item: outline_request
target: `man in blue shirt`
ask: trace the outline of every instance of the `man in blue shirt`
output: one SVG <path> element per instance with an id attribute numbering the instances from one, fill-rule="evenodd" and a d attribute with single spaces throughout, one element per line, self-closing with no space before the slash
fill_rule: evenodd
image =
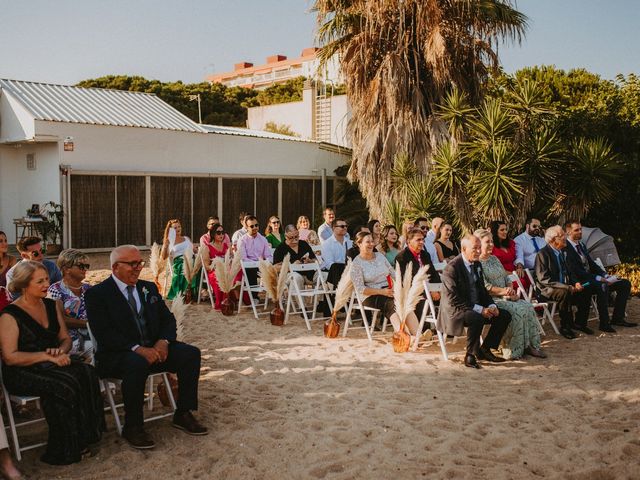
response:
<path id="1" fill-rule="evenodd" d="M 34 261 L 42 263 L 48 271 L 50 284 L 60 281 L 62 279 L 62 275 L 59 269 L 53 261 L 44 258 L 42 251 L 42 240 L 38 237 L 26 237 L 20 240 L 19 240 L 16 246 L 21 256 L 22 260 Z M 11 282 L 15 266 L 21 262 L 17 262 L 7 273 L 6 277 L 7 281 L 7 285 Z M 12 295 L 12 299 L 15 300 L 20 297 L 21 293 L 16 293 Z"/>

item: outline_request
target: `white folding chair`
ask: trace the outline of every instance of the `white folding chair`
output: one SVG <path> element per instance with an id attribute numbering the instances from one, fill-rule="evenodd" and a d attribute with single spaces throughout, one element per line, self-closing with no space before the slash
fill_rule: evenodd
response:
<path id="1" fill-rule="evenodd" d="M 212 287 L 209 282 L 208 271 L 204 262 L 204 258 L 202 254 L 202 248 L 208 248 L 205 246 L 201 246 L 197 254 L 200 256 L 202 266 L 200 273 L 200 280 L 198 289 L 198 293 L 197 304 L 200 304 L 202 293 L 202 288 L 204 283 L 208 292 L 211 305 L 213 309 L 215 305 L 214 298 Z"/>
<path id="2" fill-rule="evenodd" d="M 16 458 L 19 462 L 22 458 L 22 452 L 47 445 L 46 441 L 23 446 L 20 445 L 17 428 L 22 427 L 46 421 L 43 415 L 35 419 L 18 422 L 17 424 L 13 411 L 12 403 L 20 407 L 24 407 L 30 404 L 35 404 L 39 410 L 41 410 L 40 401 L 40 397 L 36 396 L 27 396 L 13 395 L 8 392 L 2 380 L 2 366 L 0 361 L 0 382 L 5 402 L 9 425 L 4 427 L 10 431 Z"/>
<path id="3" fill-rule="evenodd" d="M 523 294 L 525 299 L 532 303 L 535 309 L 542 308 L 542 320 L 541 325 L 548 321 L 551 325 L 556 334 L 561 334 L 556 324 L 553 319 L 556 313 L 557 306 L 557 302 L 549 300 L 545 302 L 539 302 L 533 295 L 525 292 L 524 288 L 520 288 L 521 293 Z M 535 285 L 534 277 L 529 269 L 525 269 L 525 272 L 532 286 Z"/>
<path id="4" fill-rule="evenodd" d="M 535 310 L 537 306 L 539 310 L 543 310 L 542 303 L 532 303 L 531 297 L 529 296 L 527 290 L 526 292 L 524 288 L 520 278 L 515 271 L 514 273 L 508 275 L 508 280 L 513 283 L 517 283 L 517 293 L 521 298 L 527 302 L 532 304 Z M 546 335 L 546 334 L 541 324 L 536 315 L 536 319 L 538 327 L 539 333 L 542 335 Z"/>
<path id="5" fill-rule="evenodd" d="M 238 308 L 238 312 L 239 314 L 242 308 L 249 308 L 243 305 L 243 301 L 244 293 L 247 293 L 250 301 L 250 306 L 256 319 L 260 318 L 257 310 L 256 305 L 259 304 L 257 300 L 253 298 L 253 293 L 257 293 L 266 292 L 265 288 L 260 284 L 260 280 L 258 275 L 258 285 L 251 285 L 245 270 L 252 268 L 259 269 L 259 261 L 253 261 L 241 260 L 242 277 Z M 266 311 L 260 314 L 267 314 L 266 310 L 268 305 L 268 298 L 265 294 L 264 309 Z"/>
<path id="6" fill-rule="evenodd" d="M 418 327 L 416 334 L 413 341 L 412 350 L 416 351 L 419 345 L 424 325 L 427 322 L 433 325 L 433 328 L 436 328 L 437 316 L 437 310 L 431 292 L 441 292 L 443 288 L 442 283 L 429 283 L 424 281 L 425 303 Z M 437 335 L 441 350 L 443 360 L 448 361 L 448 356 L 445 343 L 445 336 L 443 333 L 436 329 Z"/>
<path id="7" fill-rule="evenodd" d="M 446 260 L 441 261 L 443 262 L 438 262 L 433 264 L 436 271 L 440 273 L 446 268 L 447 262 Z"/>
<path id="8" fill-rule="evenodd" d="M 311 262 L 313 263 L 299 264 L 289 263 L 289 270 L 287 303 L 285 315 L 285 324 L 290 314 L 302 314 L 309 331 L 311 327 L 310 321 L 319 320 L 327 317 L 320 317 L 316 318 L 316 311 L 318 304 L 318 297 L 324 296 L 330 310 L 334 310 L 330 295 L 335 292 L 328 288 L 323 276 L 318 262 Z M 301 290 L 294 278 L 296 274 L 304 276 L 308 272 L 314 272 L 314 277 L 311 285 Z M 310 319 L 304 302 L 305 298 L 313 298 L 312 314 Z M 296 299 L 300 309 L 295 308 Z"/>
<path id="9" fill-rule="evenodd" d="M 368 339 L 371 344 L 372 338 L 373 330 L 377 320 L 378 314 L 380 310 L 376 308 L 364 306 L 363 301 L 355 288 L 354 289 L 347 309 L 347 313 L 344 325 L 343 333 L 343 337 L 346 337 L 349 326 L 352 321 L 351 316 L 354 308 L 358 309 L 361 315 L 361 319 L 363 323 L 363 327 L 351 327 L 354 328 L 364 328 L 367 334 Z M 367 316 L 367 312 L 372 312 L 372 321 L 370 325 Z"/>
<path id="10" fill-rule="evenodd" d="M 154 380 L 161 377 L 164 382 L 166 389 L 168 398 L 172 409 L 170 412 L 159 414 L 145 418 L 144 423 L 173 415 L 177 407 L 175 399 L 169 381 L 168 372 L 164 371 L 148 375 L 147 383 L 146 402 L 149 411 L 153 411 L 155 394 L 154 391 Z M 100 378 L 101 390 L 106 394 L 107 400 L 116 425 L 117 433 L 122 436 L 122 423 L 117 409 L 125 405 L 122 403 L 116 404 L 113 390 L 121 385 L 122 380 L 115 378 Z M 94 351 L 98 351 L 98 345 L 95 339 L 88 323 L 87 328 L 92 342 L 94 346 Z"/>

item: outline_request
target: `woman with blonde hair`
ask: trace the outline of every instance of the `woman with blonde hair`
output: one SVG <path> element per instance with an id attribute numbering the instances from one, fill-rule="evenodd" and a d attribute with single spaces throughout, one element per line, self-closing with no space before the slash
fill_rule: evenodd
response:
<path id="1" fill-rule="evenodd" d="M 56 264 L 62 273 L 63 279 L 49 286 L 48 293 L 48 298 L 60 301 L 62 307 L 63 317 L 72 341 L 71 355 L 76 355 L 86 362 L 91 363 L 93 355 L 93 348 L 87 328 L 87 316 L 84 297 L 85 292 L 90 288 L 90 284 L 83 282 L 90 267 L 88 258 L 81 250 L 71 249 L 61 251 Z"/>
<path id="2" fill-rule="evenodd" d="M 20 292 L 22 296 L 5 308 L 0 316 L 0 349 L 2 356 L 2 376 L 4 385 L 11 394 L 41 396 L 44 414 L 49 427 L 49 435 L 46 450 L 40 459 L 44 462 L 55 465 L 63 465 L 79 462 L 85 454 L 90 453 L 88 446 L 99 441 L 105 428 L 104 409 L 97 373 L 92 365 L 75 360 L 69 356 L 72 343 L 66 328 L 60 303 L 46 297 L 49 285 L 49 276 L 46 268 L 39 262 L 25 260 L 16 265 L 9 288 L 12 293 Z"/>
<path id="3" fill-rule="evenodd" d="M 503 338 L 506 348 L 502 350 L 505 358 L 517 359 L 527 354 L 535 357 L 546 358 L 546 354 L 540 349 L 540 338 L 539 325 L 536 313 L 532 304 L 520 298 L 513 289 L 507 273 L 498 258 L 492 254 L 494 247 L 492 231 L 484 229 L 478 229 L 474 233 L 481 241 L 481 252 L 480 259 L 484 276 L 484 280 L 488 293 L 492 296 L 497 307 L 508 311 L 511 315 L 511 321 Z"/>
<path id="4" fill-rule="evenodd" d="M 193 252 L 194 246 L 188 236 L 182 235 L 182 226 L 179 219 L 172 219 L 168 221 L 164 231 L 161 253 L 163 259 L 171 258 L 173 274 L 169 291 L 166 295 L 167 299 L 172 300 L 178 295 L 183 293 L 189 288 L 193 291 L 196 287 L 200 278 L 197 274 L 193 279 L 190 286 L 183 274 L 184 253 L 188 251 Z"/>
<path id="5" fill-rule="evenodd" d="M 300 240 L 307 241 L 310 233 L 314 231 L 310 229 L 310 219 L 306 216 L 302 215 L 298 217 L 296 227 L 300 236 Z"/>

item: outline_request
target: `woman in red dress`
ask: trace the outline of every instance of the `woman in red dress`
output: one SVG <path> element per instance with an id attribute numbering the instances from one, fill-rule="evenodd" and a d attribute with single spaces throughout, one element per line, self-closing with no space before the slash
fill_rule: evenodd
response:
<path id="1" fill-rule="evenodd" d="M 503 221 L 492 221 L 490 227 L 494 244 L 492 254 L 497 257 L 506 271 L 510 274 L 515 272 L 516 247 L 513 239 L 509 238 L 508 229 L 506 223 Z M 525 291 L 529 288 L 530 283 L 525 274 L 520 279 Z M 517 289 L 517 285 L 514 281 L 514 288 Z"/>
<path id="2" fill-rule="evenodd" d="M 225 232 L 221 224 L 216 223 L 212 225 L 209 231 L 210 242 L 204 245 L 209 251 L 209 255 L 212 261 L 217 257 L 224 257 L 230 245 L 224 242 L 225 236 Z M 215 310 L 221 310 L 221 304 L 225 297 L 225 293 L 221 291 L 215 276 L 215 270 L 213 269 L 207 272 L 209 284 L 210 284 L 213 290 L 215 298 Z"/>

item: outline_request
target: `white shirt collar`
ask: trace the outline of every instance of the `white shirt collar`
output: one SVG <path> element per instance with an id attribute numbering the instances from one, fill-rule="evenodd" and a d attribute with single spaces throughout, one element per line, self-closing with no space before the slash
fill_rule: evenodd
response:
<path id="1" fill-rule="evenodd" d="M 111 276 L 115 282 L 121 292 L 126 296 L 127 296 L 127 289 L 128 285 L 119 279 L 113 274 Z M 134 293 L 136 290 L 134 286 L 134 288 Z"/>

